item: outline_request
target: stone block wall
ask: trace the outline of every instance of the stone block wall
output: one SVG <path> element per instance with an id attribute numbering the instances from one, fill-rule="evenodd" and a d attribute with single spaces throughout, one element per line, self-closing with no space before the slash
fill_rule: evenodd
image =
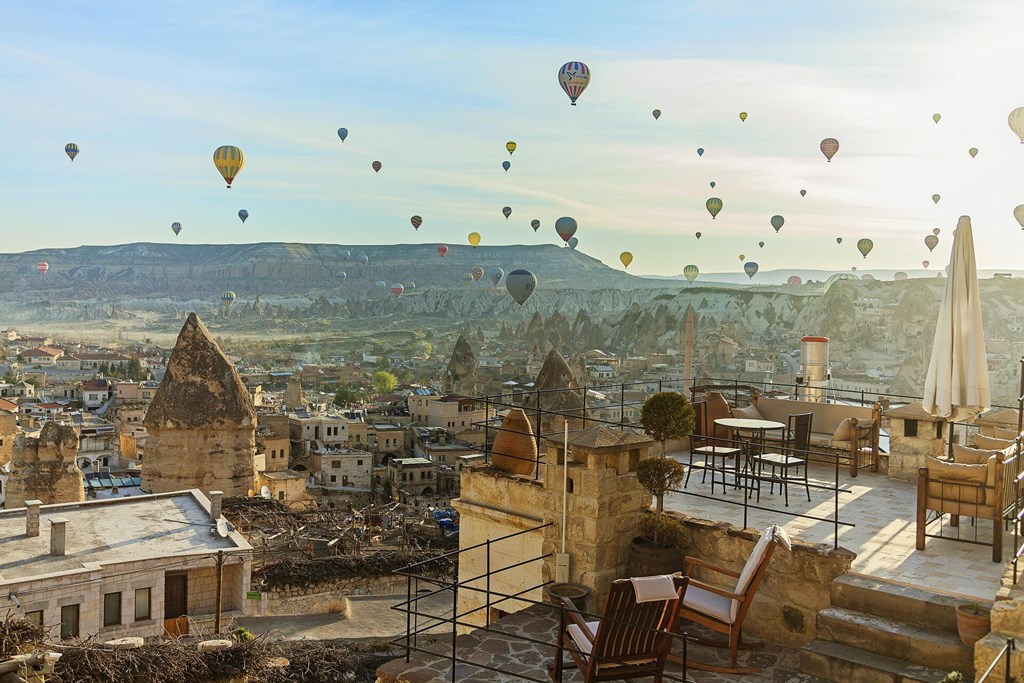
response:
<path id="1" fill-rule="evenodd" d="M 833 580 L 847 571 L 856 555 L 845 549 L 807 543 L 794 539 L 792 552 L 777 546 L 764 578 L 744 622 L 744 632 L 792 647 L 800 647 L 816 637 L 816 614 L 831 604 L 830 587 Z M 665 514 L 678 519 L 685 526 L 687 542 L 683 553 L 739 573 L 760 535 L 761 530 L 741 529 L 730 524 L 694 518 L 667 510 Z M 735 578 L 698 574 L 698 578 L 732 590 L 735 586 Z"/>
<path id="2" fill-rule="evenodd" d="M 357 577 L 308 586 L 285 586 L 279 590 L 264 592 L 260 605 L 260 614 L 269 616 L 284 615 L 319 614 L 328 612 L 333 602 L 336 604 L 350 596 L 381 595 L 405 595 L 407 587 L 405 576 L 388 575 L 381 577 Z"/>

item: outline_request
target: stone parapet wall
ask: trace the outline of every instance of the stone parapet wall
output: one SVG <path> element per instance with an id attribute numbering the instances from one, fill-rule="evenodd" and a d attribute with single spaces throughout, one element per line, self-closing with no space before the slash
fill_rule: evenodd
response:
<path id="1" fill-rule="evenodd" d="M 313 614 L 318 614 L 337 611 L 338 605 L 351 596 L 382 595 L 406 595 L 406 577 L 390 575 L 382 577 L 355 577 L 327 583 L 304 586 L 285 586 L 281 589 L 263 593 L 259 614 L 267 616 Z"/>
<path id="2" fill-rule="evenodd" d="M 831 604 L 830 587 L 835 578 L 847 572 L 856 555 L 844 548 L 834 549 L 825 545 L 806 543 L 793 538 L 793 551 L 786 551 L 784 547 L 776 548 L 767 571 L 744 622 L 744 633 L 794 647 L 800 647 L 816 637 L 816 614 Z M 687 541 L 683 553 L 739 573 L 760 535 L 761 530 L 743 529 L 726 523 L 694 518 L 667 510 L 665 514 L 683 523 Z M 698 574 L 698 578 L 732 590 L 735 586 L 735 578 Z"/>

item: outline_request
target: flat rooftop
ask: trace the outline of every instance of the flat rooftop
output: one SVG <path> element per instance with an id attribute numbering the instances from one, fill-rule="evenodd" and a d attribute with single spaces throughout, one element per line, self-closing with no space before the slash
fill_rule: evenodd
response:
<path id="1" fill-rule="evenodd" d="M 40 512 L 40 536 L 26 537 L 26 512 L 24 508 L 3 511 L 0 515 L 0 582 L 59 572 L 81 569 L 84 563 L 107 564 L 189 554 L 251 548 L 236 531 L 223 538 L 211 531 L 207 499 L 197 490 L 43 506 Z M 66 555 L 50 556 L 50 525 L 47 518 L 66 518 Z"/>

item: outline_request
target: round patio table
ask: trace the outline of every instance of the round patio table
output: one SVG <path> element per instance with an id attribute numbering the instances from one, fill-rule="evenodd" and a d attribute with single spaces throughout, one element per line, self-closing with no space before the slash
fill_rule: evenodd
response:
<path id="1" fill-rule="evenodd" d="M 786 424 L 780 422 L 760 419 L 738 418 L 719 418 L 714 421 L 715 425 L 744 434 L 746 438 L 739 439 L 744 447 L 744 462 L 743 466 L 744 472 L 751 468 L 751 458 L 754 454 L 754 436 L 757 435 L 759 441 L 763 443 L 763 438 L 766 431 L 786 430 Z M 739 486 L 740 472 L 740 465 L 739 458 L 736 458 L 736 477 L 737 487 Z"/>

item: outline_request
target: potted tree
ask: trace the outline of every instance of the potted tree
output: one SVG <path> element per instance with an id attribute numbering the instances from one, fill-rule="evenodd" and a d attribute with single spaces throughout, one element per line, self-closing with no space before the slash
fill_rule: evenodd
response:
<path id="1" fill-rule="evenodd" d="M 962 643 L 969 648 L 973 648 L 976 642 L 988 634 L 991 628 L 990 619 L 990 608 L 976 603 L 963 603 L 956 606 L 956 618 L 958 634 Z"/>
<path id="2" fill-rule="evenodd" d="M 682 483 L 686 473 L 685 467 L 677 461 L 666 456 L 666 445 L 669 440 L 683 438 L 691 433 L 694 425 L 694 411 L 686 397 L 677 392 L 663 392 L 653 396 L 644 403 L 641 412 L 641 422 L 645 433 L 660 443 L 661 451 L 658 456 L 641 461 L 637 468 L 637 476 L 640 484 L 656 499 L 655 515 L 644 518 L 631 546 L 630 575 L 637 576 L 669 573 L 680 570 L 682 530 L 676 520 L 663 518 L 664 496 Z"/>

